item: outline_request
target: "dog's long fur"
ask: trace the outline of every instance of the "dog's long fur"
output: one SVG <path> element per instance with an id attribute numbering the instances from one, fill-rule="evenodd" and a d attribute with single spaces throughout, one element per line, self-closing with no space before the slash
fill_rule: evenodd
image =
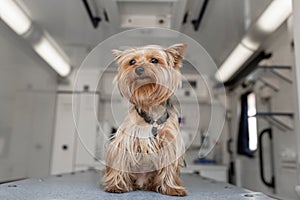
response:
<path id="1" fill-rule="evenodd" d="M 129 100 L 140 111 L 142 110 L 154 119 L 157 119 L 164 114 L 167 110 L 169 114 L 167 121 L 158 127 L 158 133 L 156 137 L 151 134 L 152 125 L 148 124 L 137 112 L 134 106 L 131 108 L 127 116 L 110 143 L 107 148 L 106 169 L 103 181 L 106 192 L 126 192 L 139 189 L 155 191 L 168 195 L 183 196 L 188 195 L 179 178 L 180 169 L 180 165 L 184 151 L 184 144 L 180 132 L 178 121 L 178 114 L 174 107 L 168 103 L 168 99 L 172 96 L 181 83 L 181 75 L 179 70 L 184 53 L 186 49 L 186 45 L 182 44 L 178 44 L 165 49 L 163 47 L 151 45 L 142 47 L 128 49 L 123 51 L 114 50 L 113 52 L 116 57 L 116 62 L 119 66 L 118 73 L 115 79 L 118 85 L 121 95 Z M 134 70 L 139 66 L 143 66 L 145 70 L 142 76 L 138 76 Z M 152 58 L 156 58 L 159 63 L 153 63 L 149 62 Z M 129 64 L 132 59 L 135 59 L 135 64 L 131 65 Z"/>

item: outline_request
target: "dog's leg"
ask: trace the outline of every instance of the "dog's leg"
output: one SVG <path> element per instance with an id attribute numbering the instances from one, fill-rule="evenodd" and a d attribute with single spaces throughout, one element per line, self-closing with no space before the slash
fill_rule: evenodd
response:
<path id="1" fill-rule="evenodd" d="M 182 161 L 183 149 L 184 151 L 182 140 L 179 136 L 175 134 L 167 129 L 160 131 L 161 136 L 160 140 L 160 149 L 158 152 L 159 165 L 158 166 L 158 172 L 154 180 L 155 187 L 157 192 L 168 195 L 175 196 L 186 196 L 188 191 L 183 187 L 179 176 L 180 174 L 180 162 Z"/>
<path id="2" fill-rule="evenodd" d="M 128 192 L 133 190 L 132 177 L 130 173 L 124 172 L 108 167 L 106 167 L 106 171 L 105 172 L 103 182 L 105 192 L 120 193 Z"/>
<path id="3" fill-rule="evenodd" d="M 155 178 L 154 182 L 156 190 L 156 191 L 166 195 L 177 196 L 185 196 L 187 195 L 187 191 L 186 190 L 182 185 L 182 183 L 179 176 L 179 166 L 175 164 L 172 164 L 159 170 L 157 175 Z"/>

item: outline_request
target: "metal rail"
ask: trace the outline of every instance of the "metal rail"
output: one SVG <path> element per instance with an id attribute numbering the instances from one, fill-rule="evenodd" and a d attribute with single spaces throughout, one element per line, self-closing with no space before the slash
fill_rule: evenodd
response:
<path id="1" fill-rule="evenodd" d="M 101 21 L 101 18 L 98 16 L 94 16 L 91 10 L 90 6 L 88 2 L 88 0 L 82 0 L 83 2 L 89 17 L 91 21 L 94 28 L 96 29 Z"/>
<path id="2" fill-rule="evenodd" d="M 196 19 L 192 20 L 192 23 L 194 27 L 195 32 L 196 31 L 198 31 L 201 23 L 203 19 L 206 9 L 207 11 L 207 6 L 209 2 L 209 0 L 204 0 L 203 5 L 202 3 L 202 7 L 199 14 L 198 19 Z"/>

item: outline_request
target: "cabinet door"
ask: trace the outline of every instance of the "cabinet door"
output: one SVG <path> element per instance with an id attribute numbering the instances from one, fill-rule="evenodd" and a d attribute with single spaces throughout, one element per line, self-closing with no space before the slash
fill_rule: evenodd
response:
<path id="1" fill-rule="evenodd" d="M 56 115 L 56 119 L 54 135 L 54 139 L 52 155 L 52 161 L 51 174 L 56 174 L 69 172 L 73 171 L 74 154 L 75 134 L 75 125 L 73 116 L 72 101 L 72 94 L 58 94 L 57 98 Z M 76 99 L 78 99 L 78 95 L 74 94 Z M 75 110 L 73 111 L 76 112 L 77 106 L 74 106 Z M 77 104 L 80 102 L 76 101 L 74 102 Z"/>
<path id="2" fill-rule="evenodd" d="M 77 127 L 78 129 L 76 133 L 76 147 L 75 166 L 75 170 L 87 169 L 87 168 L 95 166 L 95 161 L 94 156 L 95 158 L 96 143 L 97 129 L 98 123 L 97 118 L 99 95 L 92 93 L 81 93 L 79 99 L 80 97 L 80 104 L 78 108 L 78 122 Z"/>

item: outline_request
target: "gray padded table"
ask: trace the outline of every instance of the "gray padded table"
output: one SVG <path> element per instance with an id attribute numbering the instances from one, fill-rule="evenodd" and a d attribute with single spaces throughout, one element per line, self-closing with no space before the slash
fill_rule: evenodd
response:
<path id="1" fill-rule="evenodd" d="M 68 174 L 64 174 L 41 179 L 29 179 L 3 184 L 0 185 L 0 200 L 96 200 L 100 199 L 107 200 L 119 199 L 124 200 L 139 199 L 144 200 L 149 199 L 153 200 L 157 199 L 166 200 L 164 199 L 199 200 L 224 200 L 222 199 L 231 200 L 266 200 L 273 199 L 259 192 L 254 192 L 225 183 L 218 182 L 208 179 L 201 178 L 199 175 L 193 174 L 182 174 L 181 176 L 185 186 L 189 192 L 189 196 L 183 197 L 172 197 L 149 191 L 136 191 L 120 194 L 107 193 L 98 185 L 101 178 L 101 172 L 93 170 L 89 170 Z"/>

